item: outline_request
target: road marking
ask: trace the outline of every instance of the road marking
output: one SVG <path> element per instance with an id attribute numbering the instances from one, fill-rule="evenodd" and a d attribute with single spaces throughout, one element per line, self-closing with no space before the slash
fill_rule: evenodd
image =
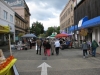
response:
<path id="1" fill-rule="evenodd" d="M 47 67 L 51 67 L 50 68 L 52 67 L 50 66 L 46 63 L 45 62 L 43 63 L 36 68 L 38 68 L 42 67 L 41 74 L 42 75 L 47 75 Z"/>

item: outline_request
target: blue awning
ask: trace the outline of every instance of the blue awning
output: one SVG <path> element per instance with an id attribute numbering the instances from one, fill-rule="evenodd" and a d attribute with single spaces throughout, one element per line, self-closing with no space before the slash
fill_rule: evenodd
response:
<path id="1" fill-rule="evenodd" d="M 88 20 L 88 17 L 86 15 L 85 17 L 81 19 L 78 23 L 78 28 L 80 29 L 83 23 Z"/>
<path id="2" fill-rule="evenodd" d="M 70 31 L 74 31 L 78 29 L 78 26 L 76 25 L 73 26 L 69 28 L 71 29 L 69 29 Z"/>
<path id="3" fill-rule="evenodd" d="M 91 19 L 87 21 L 82 24 L 82 28 L 93 27 L 94 26 L 98 26 L 100 23 L 100 16 L 97 17 L 92 19 Z"/>

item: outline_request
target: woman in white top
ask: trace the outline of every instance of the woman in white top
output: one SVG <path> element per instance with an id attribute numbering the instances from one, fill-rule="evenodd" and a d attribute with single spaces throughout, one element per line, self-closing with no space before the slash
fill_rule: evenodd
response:
<path id="1" fill-rule="evenodd" d="M 60 55 L 59 54 L 60 43 L 58 39 L 56 39 L 55 44 L 54 43 L 55 47 L 56 55 Z"/>

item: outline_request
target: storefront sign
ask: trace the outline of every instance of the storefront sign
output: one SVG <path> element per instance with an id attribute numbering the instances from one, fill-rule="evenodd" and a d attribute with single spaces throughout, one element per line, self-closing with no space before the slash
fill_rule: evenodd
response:
<path id="1" fill-rule="evenodd" d="M 13 6 L 22 6 L 23 2 L 23 0 L 4 0 L 8 5 Z"/>
<path id="2" fill-rule="evenodd" d="M 82 36 L 86 36 L 88 32 L 86 29 L 80 29 L 82 30 L 78 33 Z"/>
<path id="3" fill-rule="evenodd" d="M 78 27 L 81 27 L 82 25 L 83 19 L 81 19 L 78 24 Z"/>

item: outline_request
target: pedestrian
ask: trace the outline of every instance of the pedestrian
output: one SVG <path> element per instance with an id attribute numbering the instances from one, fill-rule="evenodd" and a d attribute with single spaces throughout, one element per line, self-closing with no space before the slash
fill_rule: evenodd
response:
<path id="1" fill-rule="evenodd" d="M 30 39 L 29 41 L 30 45 L 30 49 L 32 49 L 32 40 Z"/>
<path id="2" fill-rule="evenodd" d="M 84 58 L 88 57 L 87 51 L 88 49 L 88 45 L 85 39 L 82 44 L 83 55 L 83 59 Z"/>
<path id="3" fill-rule="evenodd" d="M 91 51 L 91 41 L 87 41 L 88 45 L 88 51 L 90 55 L 92 54 Z"/>
<path id="4" fill-rule="evenodd" d="M 45 55 L 51 56 L 50 55 L 50 50 L 51 46 L 48 40 L 46 40 L 45 50 L 46 48 Z"/>
<path id="5" fill-rule="evenodd" d="M 56 39 L 55 44 L 54 43 L 55 47 L 56 55 L 60 55 L 59 54 L 60 43 L 58 39 Z"/>
<path id="6" fill-rule="evenodd" d="M 39 55 L 41 55 L 41 51 L 42 41 L 38 38 L 36 42 L 37 46 L 37 53 L 36 53 L 37 55 L 39 50 Z"/>
<path id="7" fill-rule="evenodd" d="M 99 46 L 95 40 L 93 40 L 91 45 L 92 51 L 92 56 L 95 57 L 96 55 L 96 48 Z"/>
<path id="8" fill-rule="evenodd" d="M 46 40 L 43 41 L 43 43 L 44 53 L 46 56 L 45 52 L 46 54 Z"/>
<path id="9" fill-rule="evenodd" d="M 51 48 L 51 55 L 54 55 L 54 48 L 55 50 L 54 45 L 54 39 L 52 39 L 50 40 Z"/>

